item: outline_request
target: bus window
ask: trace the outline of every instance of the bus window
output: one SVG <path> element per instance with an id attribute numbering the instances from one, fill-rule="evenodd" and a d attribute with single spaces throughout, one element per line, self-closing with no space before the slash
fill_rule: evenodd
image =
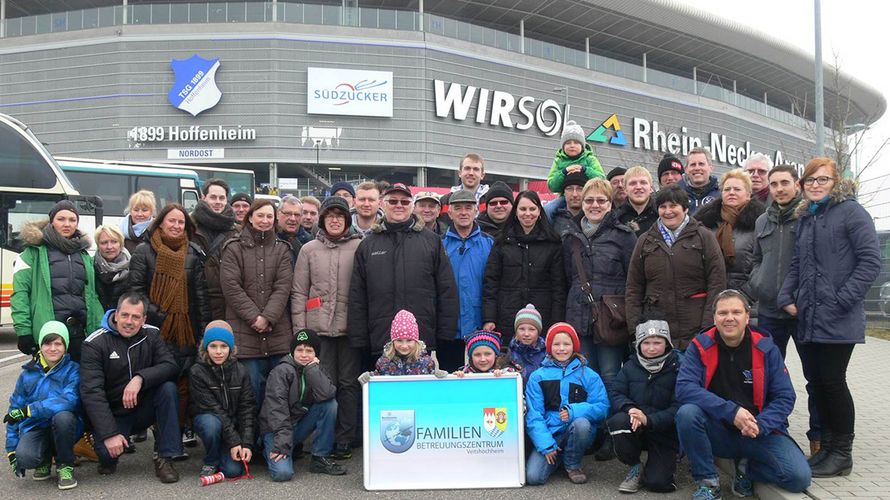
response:
<path id="1" fill-rule="evenodd" d="M 133 192 L 144 189 L 154 193 L 157 205 L 158 213 L 163 207 L 172 202 L 181 203 L 180 194 L 179 179 L 174 177 L 160 177 L 145 175 L 140 175 L 135 177 L 135 187 Z"/>
<path id="2" fill-rule="evenodd" d="M 102 197 L 104 214 L 114 217 L 122 217 L 127 206 L 130 195 L 134 192 L 131 188 L 127 175 L 117 175 L 106 173 L 99 173 L 65 170 L 66 174 L 76 189 L 82 194 L 95 194 Z"/>
<path id="3" fill-rule="evenodd" d="M 20 237 L 21 228 L 27 223 L 39 219 L 48 219 L 48 214 L 53 205 L 59 201 L 60 196 L 7 193 L 0 195 L 0 219 L 4 223 L 0 237 L 0 245 L 5 249 L 20 253 L 24 247 L 24 243 Z"/>
<path id="4" fill-rule="evenodd" d="M 195 209 L 198 203 L 199 199 L 197 191 L 191 190 L 184 190 L 182 193 L 182 204 L 186 211 L 191 212 Z"/>
<path id="5" fill-rule="evenodd" d="M 0 122 L 0 185 L 6 187 L 52 189 L 56 184 L 56 176 L 51 167 L 35 148 L 22 134 L 15 131 L 4 123 Z"/>

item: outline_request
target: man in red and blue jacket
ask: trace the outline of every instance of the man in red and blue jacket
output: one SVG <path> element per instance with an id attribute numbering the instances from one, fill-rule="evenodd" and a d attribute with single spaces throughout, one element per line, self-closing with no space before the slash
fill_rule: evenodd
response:
<path id="1" fill-rule="evenodd" d="M 717 296 L 714 319 L 715 325 L 699 334 L 686 351 L 677 380 L 676 395 L 682 405 L 677 413 L 676 422 L 681 445 L 688 455 L 693 477 L 700 485 L 692 498 L 711 499 L 720 498 L 719 475 L 714 464 L 714 456 L 736 459 L 736 469 L 732 490 L 738 496 L 752 495 L 752 480 L 771 483 L 793 492 L 803 491 L 810 483 L 810 469 L 802 452 L 787 432 L 787 419 L 794 407 L 795 393 L 781 354 L 769 335 L 749 326 L 749 307 L 743 295 L 735 290 L 726 290 Z"/>

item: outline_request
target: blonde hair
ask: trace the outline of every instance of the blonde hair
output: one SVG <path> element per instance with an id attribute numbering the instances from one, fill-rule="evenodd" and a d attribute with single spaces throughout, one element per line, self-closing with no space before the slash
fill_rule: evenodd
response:
<path id="1" fill-rule="evenodd" d="M 594 190 L 604 194 L 610 201 L 612 197 L 612 188 L 610 182 L 604 179 L 598 178 L 594 178 L 587 181 L 582 190 L 582 198 L 587 196 L 588 191 Z"/>
<path id="2" fill-rule="evenodd" d="M 627 179 L 635 177 L 644 177 L 648 179 L 650 185 L 654 182 L 651 173 L 645 168 L 641 166 L 634 166 L 627 170 L 624 176 L 626 185 Z"/>
<path id="3" fill-rule="evenodd" d="M 415 340 L 415 348 L 410 352 L 406 358 L 406 362 L 412 363 L 419 360 L 424 351 L 424 346 L 422 342 L 418 340 Z M 390 360 L 395 360 L 398 355 L 397 351 L 395 350 L 394 341 L 389 341 L 384 347 L 383 356 Z"/>
<path id="4" fill-rule="evenodd" d="M 96 228 L 94 235 L 94 239 L 97 245 L 99 240 L 102 233 L 106 233 L 113 237 L 123 246 L 125 240 L 124 236 L 118 228 L 110 225 L 101 225 Z"/>
<path id="5" fill-rule="evenodd" d="M 320 209 L 321 201 L 320 203 L 319 199 L 313 196 L 309 195 L 305 196 L 300 199 L 301 203 L 306 204 L 310 204 L 316 207 L 316 209 Z"/>
<path id="6" fill-rule="evenodd" d="M 156 212 L 156 201 L 154 193 L 148 190 L 140 190 L 130 196 L 128 203 L 127 213 L 131 213 L 133 209 L 140 206 L 148 207 L 151 211 L 152 215 L 154 216 Z"/>
<path id="7" fill-rule="evenodd" d="M 739 167 L 723 173 L 719 180 L 719 187 L 722 192 L 726 180 L 735 179 L 741 181 L 749 195 L 753 190 L 752 181 L 750 175 L 744 170 Z"/>

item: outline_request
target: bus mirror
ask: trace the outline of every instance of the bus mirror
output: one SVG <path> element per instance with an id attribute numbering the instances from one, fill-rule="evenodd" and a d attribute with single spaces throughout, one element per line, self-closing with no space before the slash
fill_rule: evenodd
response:
<path id="1" fill-rule="evenodd" d="M 103 223 L 103 202 L 101 197 L 93 195 L 84 196 L 79 195 L 77 196 L 70 196 L 69 199 L 77 205 L 79 212 L 83 215 L 93 215 L 95 219 L 96 228 Z"/>

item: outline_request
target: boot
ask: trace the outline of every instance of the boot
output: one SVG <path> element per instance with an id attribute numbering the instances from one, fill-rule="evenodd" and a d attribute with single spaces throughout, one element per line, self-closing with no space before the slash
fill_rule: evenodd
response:
<path id="1" fill-rule="evenodd" d="M 831 430 L 823 428 L 821 432 L 821 445 L 819 450 L 815 454 L 811 454 L 810 458 L 808 459 L 808 463 L 812 468 L 819 464 L 829 453 L 833 445 L 833 434 Z"/>
<path id="2" fill-rule="evenodd" d="M 77 443 L 75 443 L 73 450 L 76 457 L 93 462 L 98 462 L 98 456 L 95 451 L 93 441 L 92 435 L 85 433 Z"/>
<path id="3" fill-rule="evenodd" d="M 829 453 L 816 465 L 811 467 L 812 473 L 812 477 L 821 478 L 849 475 L 852 469 L 853 462 L 852 457 L 852 446 L 854 434 L 834 434 Z"/>

